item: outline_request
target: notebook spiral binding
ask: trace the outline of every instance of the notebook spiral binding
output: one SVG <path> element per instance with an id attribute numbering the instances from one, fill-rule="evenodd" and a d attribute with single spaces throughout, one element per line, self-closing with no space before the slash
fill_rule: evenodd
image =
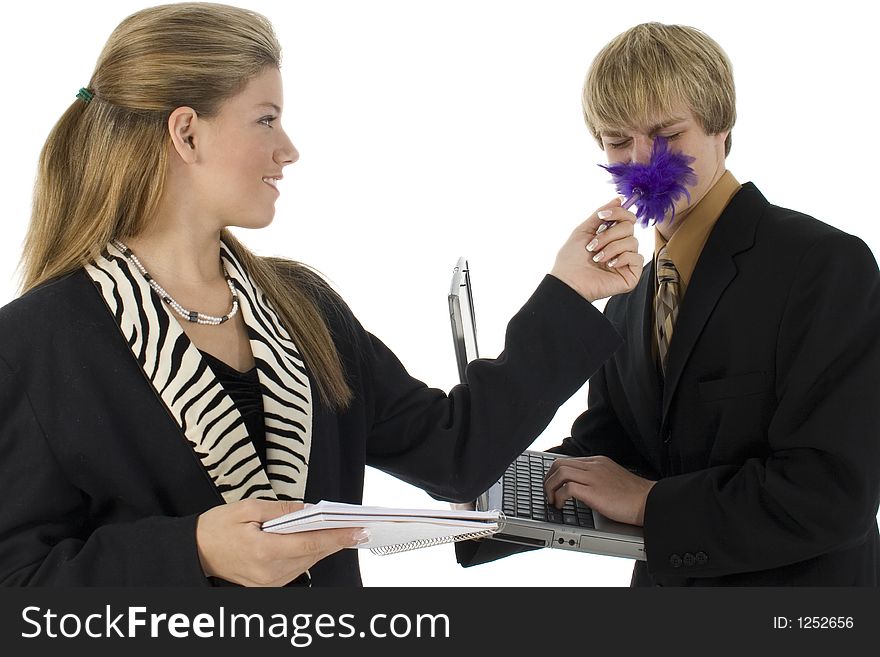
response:
<path id="1" fill-rule="evenodd" d="M 506 518 L 503 512 L 498 511 L 497 527 L 493 529 L 483 530 L 464 534 L 411 541 L 406 543 L 370 548 L 371 553 L 381 556 L 385 556 L 428 547 L 460 541 L 477 539 L 490 536 L 502 530 Z"/>

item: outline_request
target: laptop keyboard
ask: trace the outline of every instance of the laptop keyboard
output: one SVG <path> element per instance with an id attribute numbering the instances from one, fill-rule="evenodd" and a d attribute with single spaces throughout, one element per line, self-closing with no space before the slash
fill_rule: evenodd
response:
<path id="1" fill-rule="evenodd" d="M 538 453 L 527 452 L 520 455 L 508 468 L 503 477 L 503 496 L 502 511 L 509 517 L 529 518 L 534 520 L 569 525 L 586 528 L 595 528 L 591 509 L 578 500 L 568 499 L 561 510 L 547 503 L 544 493 L 543 484 L 546 474 L 555 458 Z"/>

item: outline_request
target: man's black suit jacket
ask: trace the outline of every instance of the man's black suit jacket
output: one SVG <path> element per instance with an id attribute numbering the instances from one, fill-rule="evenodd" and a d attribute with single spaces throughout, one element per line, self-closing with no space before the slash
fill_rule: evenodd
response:
<path id="1" fill-rule="evenodd" d="M 589 408 L 574 423 L 571 434 L 556 451 L 574 456 L 605 455 L 657 482 L 648 497 L 645 516 L 647 562 L 636 562 L 634 585 L 879 585 L 880 542 L 876 518 L 880 496 L 880 278 L 874 257 L 862 241 L 807 216 L 769 204 L 753 184 L 746 184 L 731 200 L 707 240 L 681 304 L 669 354 L 665 383 L 661 383 L 652 349 L 654 268 L 648 264 L 635 291 L 609 300 L 605 313 L 626 342 L 589 382 Z M 464 554 L 474 546 L 459 547 L 459 559 L 466 564 L 497 557 L 500 545 L 495 541 L 479 555 Z"/>

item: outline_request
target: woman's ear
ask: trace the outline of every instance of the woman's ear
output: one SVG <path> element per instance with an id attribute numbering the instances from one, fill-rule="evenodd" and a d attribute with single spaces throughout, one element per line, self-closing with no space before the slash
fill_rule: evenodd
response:
<path id="1" fill-rule="evenodd" d="M 187 164 L 196 163 L 196 132 L 198 121 L 198 115 L 191 107 L 179 107 L 170 114 L 168 121 L 168 128 L 173 146 L 180 157 Z"/>

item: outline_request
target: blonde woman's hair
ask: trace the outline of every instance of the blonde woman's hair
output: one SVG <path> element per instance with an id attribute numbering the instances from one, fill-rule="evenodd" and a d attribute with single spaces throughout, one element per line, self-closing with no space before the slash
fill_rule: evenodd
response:
<path id="1" fill-rule="evenodd" d="M 165 187 L 168 163 L 168 119 L 175 108 L 189 106 L 206 119 L 216 115 L 224 102 L 242 90 L 251 79 L 269 67 L 280 67 L 282 51 L 270 22 L 260 14 L 235 7 L 208 3 L 184 3 L 147 8 L 124 19 L 109 37 L 87 87 L 94 96 L 89 103 L 76 99 L 52 129 L 40 155 L 31 219 L 22 257 L 22 293 L 47 281 L 69 274 L 94 260 L 109 241 L 138 235 L 154 217 Z M 224 229 L 221 236 L 272 303 L 301 351 L 324 402 L 337 409 L 347 406 L 352 396 L 336 348 L 316 301 L 333 294 L 329 287 L 303 265 L 291 261 L 257 257 Z"/>
<path id="2" fill-rule="evenodd" d="M 681 102 L 690 109 L 705 132 L 711 136 L 732 129 L 736 118 L 734 81 L 730 61 L 719 45 L 704 33 L 692 27 L 654 23 L 645 23 L 631 28 L 613 39 L 596 56 L 587 74 L 583 89 L 582 100 L 585 122 L 601 147 L 601 132 L 649 124 L 661 116 L 671 114 Z M 729 154 L 732 140 L 728 134 L 725 144 L 725 154 Z"/>

